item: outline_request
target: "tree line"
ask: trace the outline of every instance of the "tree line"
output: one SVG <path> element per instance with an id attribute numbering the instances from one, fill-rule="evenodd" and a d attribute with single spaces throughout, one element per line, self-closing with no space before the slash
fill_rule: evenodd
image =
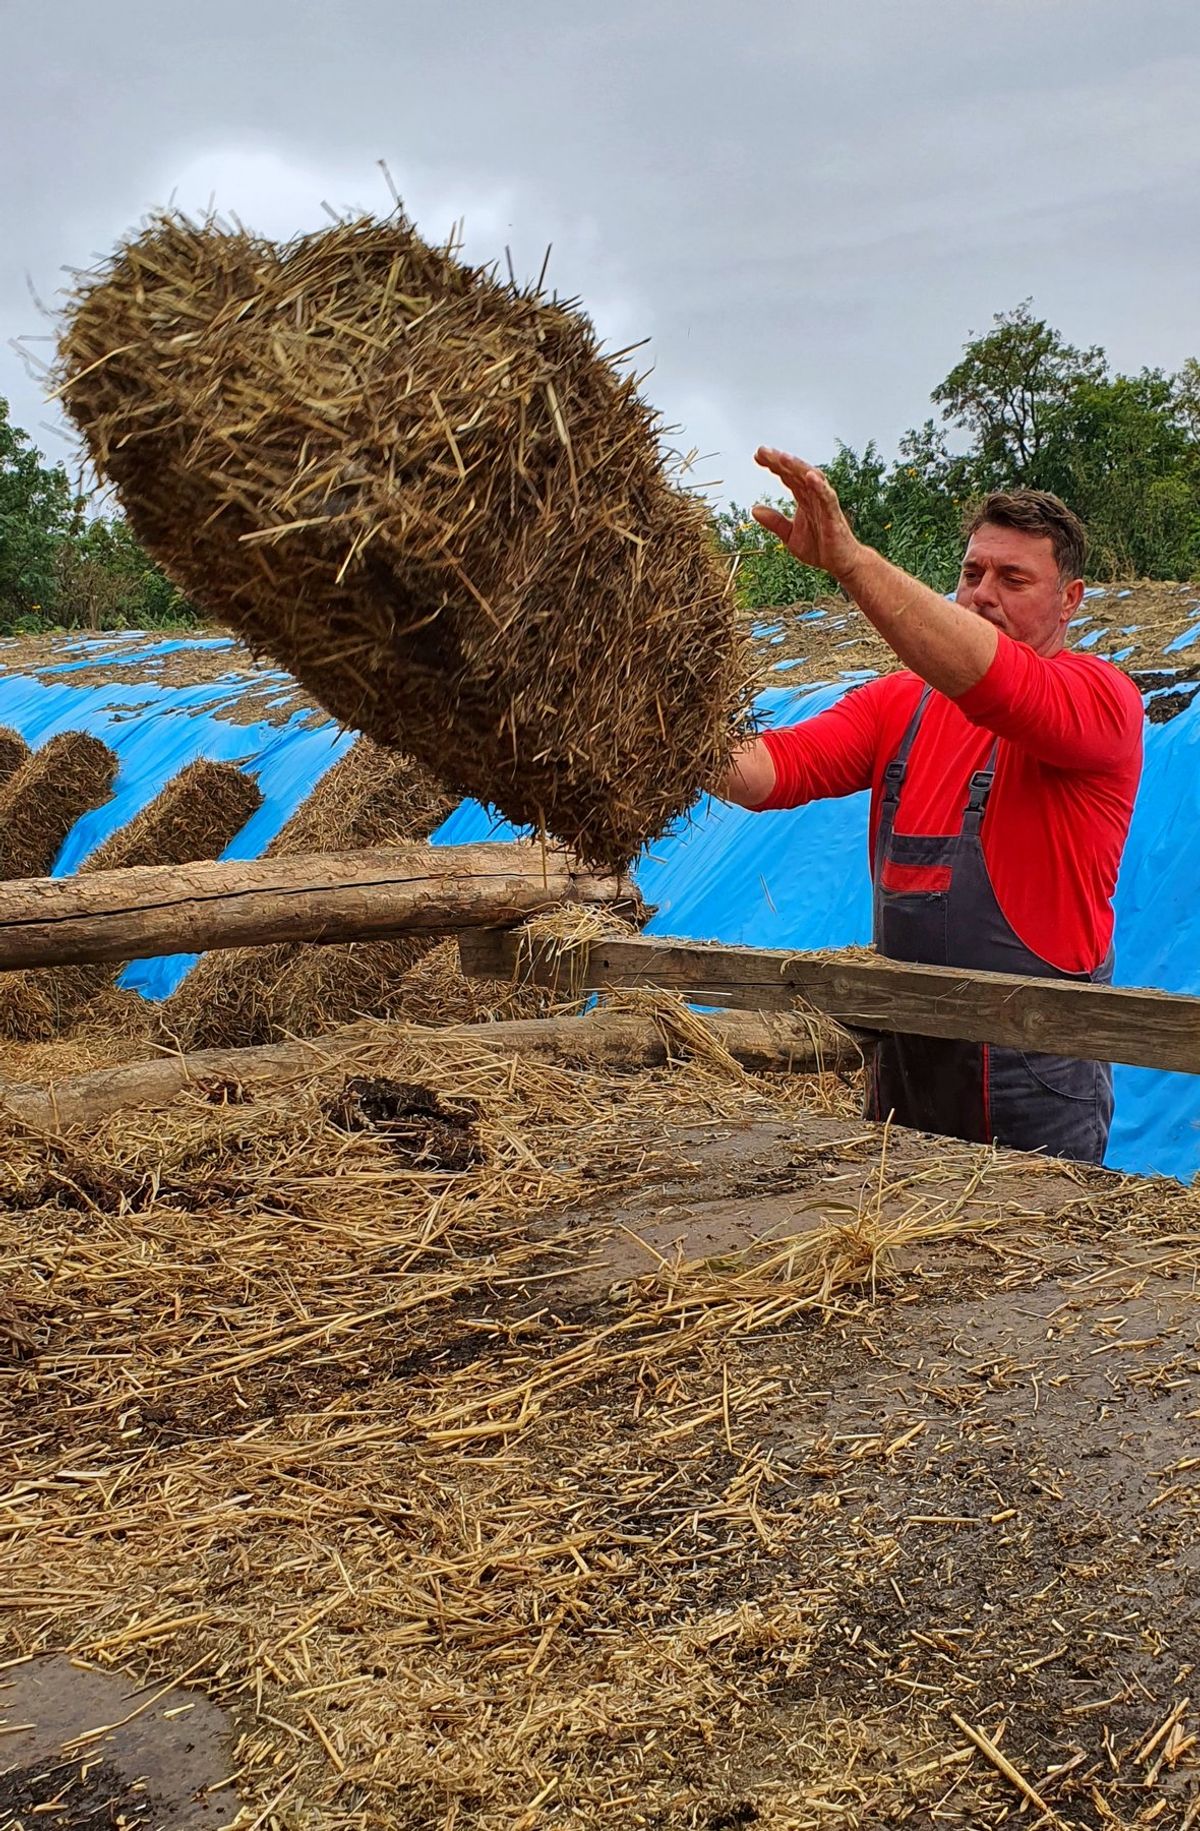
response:
<path id="1" fill-rule="evenodd" d="M 904 435 L 890 464 L 870 442 L 860 453 L 843 444 L 824 466 L 859 536 L 940 591 L 952 588 L 958 575 L 964 514 L 990 490 L 1023 486 L 1056 492 L 1081 516 L 1089 530 L 1089 576 L 1097 581 L 1131 578 L 1188 580 L 1200 577 L 1200 362 L 1190 358 L 1176 375 L 1145 367 L 1138 375 L 1111 374 L 1104 349 L 1073 347 L 1025 302 L 995 317 L 991 330 L 967 342 L 961 359 L 930 395 L 940 413 Z M 747 608 L 767 608 L 828 595 L 832 580 L 799 564 L 737 504 L 716 516 L 719 542 L 738 561 L 737 590 Z M 951 432 L 965 436 L 965 449 L 952 449 Z"/>
<path id="2" fill-rule="evenodd" d="M 860 537 L 939 590 L 952 588 L 958 573 L 963 513 L 988 490 L 1021 485 L 1053 490 L 1083 516 L 1091 539 L 1089 576 L 1096 578 L 1200 579 L 1200 362 L 1191 358 L 1176 375 L 1148 367 L 1136 375 L 1111 374 L 1104 350 L 1072 346 L 1025 302 L 995 318 L 991 330 L 966 342 L 961 359 L 930 395 L 938 414 L 904 435 L 891 462 L 870 441 L 860 453 L 842 444 L 824 466 Z M 197 622 L 199 614 L 144 552 L 120 514 L 102 513 L 71 485 L 64 467 L 46 462 L 27 435 L 13 425 L 0 397 L 0 634 L 47 628 L 152 628 Z M 835 587 L 826 575 L 801 566 L 736 503 L 714 515 L 715 539 L 737 563 L 737 594 L 748 609 L 768 608 L 825 596 Z"/>
<path id="3" fill-rule="evenodd" d="M 122 629 L 156 628 L 197 622 L 197 613 L 142 549 L 121 515 L 97 513 L 87 496 L 72 486 L 64 466 L 47 462 L 24 431 L 12 425 L 7 402 L 0 397 L 0 635 L 51 628 Z"/>

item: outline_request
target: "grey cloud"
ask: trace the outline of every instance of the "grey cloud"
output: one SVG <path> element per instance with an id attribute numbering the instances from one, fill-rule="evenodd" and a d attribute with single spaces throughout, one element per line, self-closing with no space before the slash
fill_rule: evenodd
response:
<path id="1" fill-rule="evenodd" d="M 320 202 L 386 204 L 375 161 L 385 157 L 428 233 L 465 211 L 472 255 L 495 257 L 509 241 L 522 271 L 535 271 L 550 239 L 554 283 L 591 304 L 606 335 L 653 337 L 650 394 L 687 444 L 716 455 L 702 470 L 744 501 L 756 488 L 750 453 L 761 438 L 825 456 L 836 436 L 885 446 L 928 412 L 928 390 L 992 313 L 1030 294 L 1075 341 L 1103 343 L 1123 366 L 1176 365 L 1199 348 L 1193 303 L 1199 292 L 1200 13 L 1191 0 L 954 0 L 688 0 L 597 0 L 584 11 L 553 0 L 444 0 L 436 7 L 404 0 L 211 0 L 205 5 L 21 1 L 5 10 L 4 196 L 0 209 L 0 335 L 41 330 L 23 276 L 51 295 L 63 265 L 87 263 L 184 179 L 220 174 L 219 207 L 267 217 L 275 234 L 316 224 Z M 14 354 L 2 353 L 0 383 L 20 422 L 53 422 Z"/>

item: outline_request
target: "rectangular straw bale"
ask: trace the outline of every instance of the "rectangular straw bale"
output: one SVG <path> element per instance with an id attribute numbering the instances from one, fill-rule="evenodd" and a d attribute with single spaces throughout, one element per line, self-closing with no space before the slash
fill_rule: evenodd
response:
<path id="1" fill-rule="evenodd" d="M 81 816 L 107 801 L 117 774 L 117 757 L 100 739 L 84 732 L 70 731 L 55 735 L 17 767 L 7 780 L 0 781 L 0 879 L 43 877 L 49 873 L 70 830 Z"/>
<path id="2" fill-rule="evenodd" d="M 80 875 L 147 865 L 182 864 L 218 856 L 263 801 L 256 782 L 234 764 L 199 760 L 181 769 L 133 820 L 113 833 L 81 866 Z M 96 1016 L 96 1001 L 111 989 L 119 968 L 109 963 L 93 963 L 0 975 L 0 1037 L 10 1041 L 40 1042 L 70 1030 Z M 114 1014 L 130 1000 L 113 990 Z"/>
<path id="3" fill-rule="evenodd" d="M 385 1017 L 395 1013 L 397 992 L 407 971 L 436 941 L 416 936 L 389 941 L 313 946 L 282 945 L 214 951 L 205 955 L 162 1009 L 162 1026 L 173 1043 L 187 1049 L 240 1046 L 274 1041 L 289 1035 L 309 1035 L 362 1015 Z M 267 856 L 280 857 L 393 845 L 428 838 L 451 810 L 454 802 L 441 786 L 408 758 L 360 737 L 316 786 L 267 848 Z"/>
<path id="4" fill-rule="evenodd" d="M 29 758 L 32 753 L 30 747 L 24 738 L 16 731 L 8 727 L 0 727 L 0 784 L 7 781 Z"/>
<path id="5" fill-rule="evenodd" d="M 347 221 L 279 247 L 239 229 L 162 215 L 77 285 L 60 342 L 63 397 L 100 472 L 115 483 L 136 532 L 183 590 L 289 669 L 338 720 L 414 757 L 455 789 L 547 831 L 595 866 L 620 868 L 689 806 L 726 764 L 753 692 L 751 655 L 702 501 L 674 486 L 663 462 L 659 424 L 628 370 L 603 353 L 581 309 L 501 280 L 423 242 L 405 219 Z"/>

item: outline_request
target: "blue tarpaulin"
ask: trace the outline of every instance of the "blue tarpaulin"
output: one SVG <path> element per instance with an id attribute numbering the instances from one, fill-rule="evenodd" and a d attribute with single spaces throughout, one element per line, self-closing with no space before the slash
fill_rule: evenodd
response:
<path id="1" fill-rule="evenodd" d="M 121 678 L 122 666 L 185 646 L 221 647 L 221 640 L 156 642 L 139 636 L 113 654 L 112 638 L 104 639 L 105 685 L 73 685 L 72 674 L 97 665 L 91 643 L 75 644 L 79 657 L 32 676 L 0 674 L 0 724 L 15 727 L 35 747 L 63 729 L 88 730 L 115 749 L 120 767 L 113 798 L 76 824 L 54 870 L 69 874 L 109 835 L 139 812 L 180 768 L 199 757 L 238 763 L 257 779 L 265 803 L 225 851 L 226 858 L 256 857 L 353 739 L 310 712 L 295 712 L 282 723 L 229 712 L 249 686 L 242 675 L 185 687 Z M 644 895 L 658 908 L 649 932 L 759 946 L 821 948 L 866 942 L 870 934 L 866 795 L 760 816 L 706 801 L 656 845 L 636 873 Z M 1146 767 L 1117 894 L 1117 981 L 1200 995 L 1200 870 L 1200 849 L 1191 841 L 1200 819 L 1200 699 L 1162 724 L 1147 725 Z M 1117 1168 L 1190 1180 L 1200 1169 L 1200 1078 L 1118 1068 L 1117 1111 L 1108 1161 Z M 829 685 L 789 687 L 786 662 L 759 707 L 767 724 L 795 722 L 832 703 L 859 675 Z M 510 836 L 513 830 L 474 803 L 463 803 L 438 830 L 434 841 L 447 844 Z M 149 997 L 166 997 L 190 967 L 194 955 L 129 965 L 122 981 Z M 254 707 L 264 692 L 261 675 L 254 684 Z"/>

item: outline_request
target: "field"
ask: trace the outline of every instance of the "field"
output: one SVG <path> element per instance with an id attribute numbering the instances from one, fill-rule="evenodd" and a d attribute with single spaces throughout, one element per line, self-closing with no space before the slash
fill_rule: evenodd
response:
<path id="1" fill-rule="evenodd" d="M 747 1074 L 659 999 L 674 1061 L 647 1071 L 536 1059 L 476 1031 L 443 1038 L 412 1020 L 510 1015 L 530 994 L 501 987 L 470 995 L 443 949 L 412 1000 L 255 1067 L 235 1056 L 170 1100 L 52 1124 L 10 1094 L 0 1184 L 0 1826 L 246 1826 L 311 1831 L 505 1831 L 1043 1825 L 1180 1830 L 1200 1822 L 1200 1197 L 1176 1183 L 1085 1172 L 864 1125 L 851 1072 Z M 109 986 L 64 1033 L 4 1045 L 7 1081 L 57 1085 L 66 1112 L 75 1074 L 173 1047 L 152 1007 Z M 1195 598 L 1164 599 L 1124 665 L 1165 672 L 1163 650 L 1195 621 Z M 838 614 L 788 625 L 776 650 L 831 677 Z"/>

